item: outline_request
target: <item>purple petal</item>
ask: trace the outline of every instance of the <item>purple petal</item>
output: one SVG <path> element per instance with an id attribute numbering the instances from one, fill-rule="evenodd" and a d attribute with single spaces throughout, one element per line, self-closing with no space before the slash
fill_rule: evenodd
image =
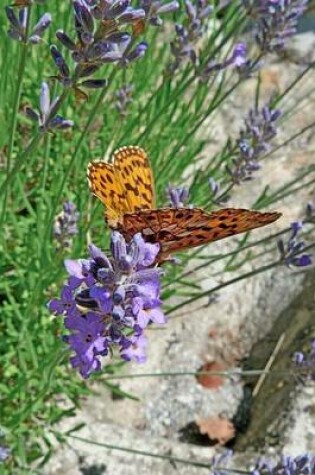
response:
<path id="1" fill-rule="evenodd" d="M 40 94 L 40 110 L 44 117 L 47 117 L 49 113 L 50 109 L 50 93 L 48 84 L 46 82 L 42 82 Z"/>

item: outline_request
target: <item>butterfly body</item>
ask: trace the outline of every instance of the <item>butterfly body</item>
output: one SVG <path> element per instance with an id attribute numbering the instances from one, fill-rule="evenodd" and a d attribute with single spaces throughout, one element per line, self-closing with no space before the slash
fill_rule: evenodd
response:
<path id="1" fill-rule="evenodd" d="M 254 210 L 227 208 L 211 212 L 207 212 L 199 208 L 156 208 L 152 173 L 147 156 L 144 150 L 138 147 L 123 147 L 115 152 L 113 165 L 103 162 L 91 162 L 88 167 L 88 180 L 91 191 L 102 201 L 106 208 L 105 217 L 110 228 L 119 230 L 128 241 L 139 231 L 148 242 L 158 242 L 161 247 L 159 258 L 160 262 L 166 259 L 171 253 L 205 244 L 260 227 L 271 223 L 280 217 L 280 213 L 262 213 Z"/>

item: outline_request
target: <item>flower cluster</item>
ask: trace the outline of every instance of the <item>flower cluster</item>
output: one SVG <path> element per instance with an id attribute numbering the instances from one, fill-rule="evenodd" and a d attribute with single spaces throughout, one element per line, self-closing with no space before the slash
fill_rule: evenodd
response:
<path id="1" fill-rule="evenodd" d="M 280 461 L 276 463 L 269 461 L 262 461 L 258 462 L 254 469 L 250 471 L 250 475 L 286 475 L 284 474 L 293 475 L 311 475 L 315 473 L 315 457 L 307 454 L 306 455 L 298 456 L 294 458 L 289 456 L 282 456 Z"/>
<path id="2" fill-rule="evenodd" d="M 214 178 L 210 177 L 208 179 L 208 184 L 210 189 L 212 202 L 218 206 L 221 206 L 225 204 L 230 198 L 230 197 L 227 193 L 222 190 L 220 185 Z"/>
<path id="3" fill-rule="evenodd" d="M 11 451 L 8 447 L 0 446 L 0 464 L 6 460 L 10 455 Z"/>
<path id="4" fill-rule="evenodd" d="M 315 339 L 311 340 L 311 345 L 309 353 L 307 354 L 303 352 L 296 352 L 294 356 L 293 361 L 297 368 L 302 371 L 302 381 L 309 379 L 312 381 L 315 381 Z"/>
<path id="5" fill-rule="evenodd" d="M 170 73 L 176 70 L 184 60 L 188 59 L 194 64 L 196 64 L 198 55 L 197 46 L 197 42 L 203 35 L 207 27 L 209 17 L 213 11 L 213 7 L 209 5 L 206 0 L 199 0 L 194 4 L 189 0 L 185 0 L 185 5 L 187 20 L 185 25 L 179 24 L 175 25 L 176 36 L 175 40 L 171 43 L 171 51 L 174 57 L 174 61 L 169 66 Z"/>
<path id="6" fill-rule="evenodd" d="M 168 69 L 171 74 L 186 60 L 190 61 L 194 66 L 200 66 L 199 51 L 198 43 L 206 31 L 208 24 L 209 17 L 213 11 L 213 7 L 205 0 L 199 0 L 193 4 L 190 0 L 185 0 L 186 20 L 185 24 L 175 24 L 176 37 L 171 43 L 171 51 L 175 60 L 169 64 Z M 200 75 L 201 79 L 205 80 L 213 73 L 231 67 L 242 68 L 247 61 L 246 56 L 246 46 L 243 42 L 235 45 L 231 54 L 228 58 L 221 62 L 212 57 L 205 61 L 205 65 L 198 71 L 198 75 Z"/>
<path id="7" fill-rule="evenodd" d="M 282 50 L 285 46 L 288 39 L 296 33 L 298 21 L 301 16 L 305 11 L 309 3 L 309 0 L 264 0 L 260 1 L 250 0 L 243 0 L 243 5 L 248 13 L 253 19 L 255 23 L 255 37 L 260 49 L 262 53 L 278 51 Z"/>
<path id="8" fill-rule="evenodd" d="M 127 84 L 123 86 L 117 91 L 116 92 L 116 99 L 115 106 L 118 111 L 121 118 L 125 118 L 127 114 L 127 110 L 128 106 L 132 103 L 133 84 Z"/>
<path id="9" fill-rule="evenodd" d="M 303 267 L 308 266 L 312 264 L 312 255 L 307 253 L 303 253 L 305 246 L 304 241 L 299 240 L 298 236 L 303 227 L 302 222 L 293 222 L 291 225 L 291 234 L 288 241 L 285 246 L 283 239 L 279 239 L 277 243 L 281 258 L 281 261 L 287 266 Z"/>
<path id="10" fill-rule="evenodd" d="M 268 105 L 259 110 L 250 110 L 248 116 L 245 120 L 245 126 L 240 133 L 240 137 L 237 142 L 238 156 L 233 160 L 232 167 L 227 167 L 227 170 L 231 176 L 234 183 L 239 184 L 243 181 L 248 180 L 252 178 L 252 174 L 260 168 L 259 160 L 263 154 L 270 149 L 270 141 L 276 136 L 277 132 L 276 124 L 281 114 L 280 110 L 276 109 L 271 109 Z"/>
<path id="11" fill-rule="evenodd" d="M 211 58 L 207 61 L 205 66 L 202 70 L 201 75 L 201 79 L 205 80 L 214 73 L 229 68 L 235 68 L 243 73 L 243 67 L 248 64 L 247 53 L 247 46 L 243 43 L 237 43 L 234 47 L 231 54 L 228 58 L 221 62 L 220 62 L 213 58 Z"/>
<path id="12" fill-rule="evenodd" d="M 78 233 L 77 224 L 79 218 L 79 214 L 76 210 L 76 206 L 71 202 L 69 201 L 64 203 L 62 212 L 56 216 L 53 226 L 53 235 L 56 240 L 61 248 L 70 248 L 72 241 L 72 237 Z"/>
<path id="13" fill-rule="evenodd" d="M 145 12 L 145 20 L 154 26 L 162 26 L 163 22 L 160 15 L 162 15 L 176 11 L 180 5 L 178 1 L 174 0 L 164 3 L 160 0 L 140 0 L 140 6 Z"/>
<path id="14" fill-rule="evenodd" d="M 141 8 L 135 9 L 130 6 L 130 0 L 116 0 L 93 2 L 87 2 L 83 0 L 74 0 L 73 4 L 74 12 L 74 25 L 77 38 L 73 41 L 64 30 L 58 30 L 56 35 L 59 40 L 71 53 L 72 58 L 76 65 L 73 82 L 77 85 L 93 88 L 104 87 L 104 80 L 89 80 L 78 84 L 78 79 L 91 76 L 104 64 L 117 63 L 121 66 L 126 66 L 144 55 L 148 45 L 144 41 L 134 45 L 131 40 L 132 36 L 127 30 L 130 25 L 134 25 L 145 18 L 145 11 Z M 66 87 L 71 85 L 69 68 L 65 71 L 65 60 L 55 45 L 52 50 L 52 55 L 60 75 L 59 79 Z"/>
<path id="15" fill-rule="evenodd" d="M 75 354 L 70 360 L 73 367 L 78 369 L 83 378 L 87 378 L 91 373 L 99 370 L 101 366 L 101 357 L 110 354 L 116 346 L 119 350 L 121 358 L 128 361 L 133 359 L 139 362 L 145 361 L 145 348 L 148 343 L 143 331 L 152 322 L 160 325 L 166 322 L 165 317 L 161 309 L 160 290 L 160 268 L 153 267 L 159 250 L 159 245 L 146 243 L 140 233 L 136 234 L 128 245 L 120 233 L 113 231 L 111 241 L 111 258 L 106 255 L 92 243 L 89 247 L 90 259 L 66 260 L 65 265 L 70 276 L 67 283 L 62 289 L 61 298 L 50 301 L 49 308 L 52 313 L 64 316 L 64 325 L 71 333 L 64 337 L 70 348 Z"/>
<path id="16" fill-rule="evenodd" d="M 181 208 L 185 206 L 185 202 L 187 202 L 189 194 L 189 190 L 188 187 L 174 187 L 170 185 L 169 185 L 166 190 L 170 202 L 170 206 L 174 208 Z"/>
<path id="17" fill-rule="evenodd" d="M 315 472 L 315 456 L 306 454 L 295 457 L 282 456 L 279 462 L 274 462 L 270 460 L 261 459 L 256 464 L 254 468 L 247 472 L 250 475 L 313 475 Z M 230 450 L 224 454 L 214 458 L 211 465 L 212 471 L 211 470 L 212 475 L 223 475 L 234 474 L 234 470 L 230 468 L 228 469 L 221 468 L 223 463 L 233 454 Z M 235 473 L 240 472 L 236 470 Z"/>
<path id="18" fill-rule="evenodd" d="M 44 81 L 41 86 L 40 95 L 40 103 L 39 112 L 37 112 L 33 109 L 29 107 L 26 107 L 25 112 L 28 117 L 33 121 L 37 123 L 41 132 L 45 132 L 51 130 L 61 129 L 62 130 L 70 128 L 74 125 L 73 121 L 66 119 L 60 115 L 56 114 L 55 111 L 60 97 L 57 97 L 51 101 L 50 96 L 50 90 L 48 84 Z"/>
<path id="19" fill-rule="evenodd" d="M 52 19 L 50 14 L 46 13 L 43 15 L 35 26 L 31 28 L 30 34 L 27 34 L 27 24 L 29 12 L 29 8 L 25 7 L 19 9 L 18 15 L 15 14 L 13 7 L 7 6 L 5 9 L 6 15 L 10 24 L 8 34 L 12 39 L 25 43 L 30 43 L 35 44 L 39 43 L 43 34 L 48 27 L 51 23 Z"/>

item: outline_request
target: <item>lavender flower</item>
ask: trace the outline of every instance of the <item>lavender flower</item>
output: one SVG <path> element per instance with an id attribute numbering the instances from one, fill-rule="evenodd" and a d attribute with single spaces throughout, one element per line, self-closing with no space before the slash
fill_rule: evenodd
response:
<path id="1" fill-rule="evenodd" d="M 307 8 L 309 0 L 264 0 L 260 1 L 250 0 L 243 0 L 243 6 L 245 7 L 247 14 L 251 16 L 255 22 L 255 37 L 258 45 L 263 53 L 269 52 L 280 51 L 285 47 L 288 39 L 296 33 L 298 21 Z"/>
<path id="2" fill-rule="evenodd" d="M 116 99 L 115 106 L 118 111 L 121 118 L 125 118 L 127 115 L 127 110 L 128 106 L 132 103 L 132 97 L 133 89 L 134 89 L 132 84 L 126 84 L 121 87 L 116 93 Z"/>
<path id="3" fill-rule="evenodd" d="M 58 243 L 60 248 L 69 248 L 72 243 L 72 237 L 78 233 L 77 224 L 79 218 L 79 214 L 76 210 L 76 206 L 71 202 L 69 201 L 64 203 L 62 212 L 56 216 L 53 227 L 53 234 Z"/>
<path id="4" fill-rule="evenodd" d="M 201 79 L 206 80 L 212 73 L 220 71 L 229 68 L 236 68 L 241 70 L 243 66 L 249 63 L 246 57 L 247 53 L 247 46 L 243 43 L 237 43 L 233 48 L 231 56 L 222 62 L 218 62 L 211 58 L 207 63 L 203 69 L 201 73 Z"/>
<path id="5" fill-rule="evenodd" d="M 222 468 L 221 468 L 226 462 L 228 460 L 231 458 L 233 453 L 232 450 L 226 450 L 225 452 L 214 456 L 212 459 L 211 464 L 211 475 L 225 475 L 232 474 L 231 470 L 226 471 Z"/>
<path id="6" fill-rule="evenodd" d="M 145 328 L 152 322 L 159 325 L 165 324 L 166 320 L 161 308 L 160 291 L 160 281 L 161 269 L 153 267 L 159 250 L 159 245 L 146 243 L 140 234 L 136 234 L 128 244 L 119 232 L 113 232 L 111 242 L 111 254 L 110 258 L 93 244 L 89 246 L 90 259 L 66 260 L 65 265 L 70 276 L 62 291 L 61 298 L 52 300 L 49 304 L 49 308 L 52 313 L 64 316 L 64 323 L 70 334 L 64 337 L 70 348 L 75 354 L 70 360 L 73 367 L 78 369 L 83 378 L 87 378 L 91 373 L 99 370 L 101 366 L 101 357 L 109 355 L 117 347 L 122 359 L 141 362 L 145 360 L 145 349 L 147 341 L 144 335 Z"/>
<path id="7" fill-rule="evenodd" d="M 8 447 L 0 446 L 0 464 L 6 460 L 10 455 L 11 451 Z"/>
<path id="8" fill-rule="evenodd" d="M 296 352 L 294 356 L 293 361 L 297 369 L 302 370 L 302 381 L 310 379 L 311 381 L 315 381 L 315 339 L 311 340 L 311 345 L 309 353 L 307 354 L 303 352 Z"/>
<path id="9" fill-rule="evenodd" d="M 175 25 L 176 36 L 175 40 L 171 43 L 171 51 L 174 57 L 174 61 L 170 64 L 168 68 L 170 72 L 174 72 L 179 67 L 183 61 L 188 60 L 195 64 L 197 63 L 198 57 L 197 43 L 206 31 L 208 24 L 208 20 L 213 10 L 213 7 L 209 5 L 206 0 L 199 0 L 194 4 L 189 0 L 185 0 L 185 6 L 187 18 L 185 25 L 179 24 Z"/>
<path id="10" fill-rule="evenodd" d="M 75 74 L 76 78 L 80 78 L 93 74 L 102 64 L 111 63 L 119 63 L 120 66 L 124 66 L 144 55 L 148 44 L 142 42 L 137 45 L 131 46 L 131 34 L 121 29 L 129 25 L 133 25 L 146 17 L 143 9 L 135 9 L 130 6 L 130 0 L 115 0 L 101 1 L 96 4 L 75 0 L 73 4 L 74 10 L 74 21 L 77 40 L 72 40 L 63 30 L 58 30 L 56 35 L 63 45 L 71 51 L 72 58 L 78 65 Z"/>
<path id="11" fill-rule="evenodd" d="M 189 190 L 188 187 L 172 187 L 174 186 L 169 185 L 166 190 L 169 197 L 170 202 L 170 206 L 174 208 L 181 208 L 185 206 L 185 203 L 188 199 L 189 194 Z"/>
<path id="12" fill-rule="evenodd" d="M 291 235 L 286 246 L 282 239 L 278 239 L 278 249 L 280 253 L 281 260 L 285 265 L 289 267 L 293 266 L 298 267 L 303 267 L 308 266 L 312 264 L 312 255 L 307 253 L 303 253 L 306 244 L 298 239 L 298 235 L 303 227 L 302 222 L 293 222 L 291 225 Z"/>
<path id="13" fill-rule="evenodd" d="M 315 223 L 315 209 L 314 202 L 309 202 L 306 207 L 305 214 L 305 222 Z"/>
<path id="14" fill-rule="evenodd" d="M 167 1 L 166 3 L 160 0 L 140 0 L 140 7 L 144 10 L 145 14 L 145 18 L 151 25 L 158 26 L 162 25 L 163 21 L 160 16 L 165 14 L 174 12 L 179 9 L 180 5 L 178 1 L 172 0 L 174 1 Z"/>
<path id="15" fill-rule="evenodd" d="M 53 60 L 58 70 L 59 74 L 59 75 L 54 77 L 58 80 L 59 80 L 64 87 L 68 87 L 72 86 L 72 81 L 70 77 L 70 69 L 65 60 L 63 56 L 55 45 L 51 45 L 50 50 Z"/>
<path id="16" fill-rule="evenodd" d="M 50 13 L 45 13 L 40 19 L 36 25 L 32 28 L 29 36 L 27 38 L 27 17 L 30 11 L 25 7 L 20 9 L 17 17 L 13 8 L 9 6 L 5 7 L 6 15 L 9 21 L 10 25 L 8 32 L 8 35 L 13 39 L 25 43 L 29 42 L 33 44 L 36 44 L 40 42 L 41 38 L 45 31 L 50 25 L 52 20 Z"/>
<path id="17" fill-rule="evenodd" d="M 66 119 L 59 115 L 56 115 L 55 112 L 59 98 L 60 97 L 56 97 L 51 103 L 50 96 L 50 92 L 48 84 L 45 82 L 43 82 L 41 87 L 40 96 L 40 111 L 39 113 L 27 106 L 25 111 L 27 116 L 33 121 L 38 123 L 40 132 L 42 132 L 59 129 L 63 130 L 71 127 L 74 125 L 73 121 Z"/>
<path id="18" fill-rule="evenodd" d="M 220 184 L 211 177 L 208 179 L 208 183 L 211 191 L 212 199 L 213 203 L 219 206 L 221 206 L 225 204 L 230 198 L 230 196 L 226 193 L 222 193 L 221 187 Z M 220 192 L 221 194 L 223 196 L 220 196 Z"/>
<path id="19" fill-rule="evenodd" d="M 141 332 L 139 336 L 137 334 L 131 337 L 122 342 L 121 350 L 120 354 L 122 359 L 129 361 L 133 360 L 139 363 L 144 363 L 146 360 L 146 355 L 145 351 L 148 344 L 148 339 Z"/>
<path id="20" fill-rule="evenodd" d="M 114 21 L 121 25 L 126 24 L 130 24 L 135 23 L 145 18 L 145 12 L 143 8 L 135 9 L 130 6 L 131 2 L 130 0 L 102 0 L 91 9 L 92 15 L 97 19 L 106 22 Z"/>
<path id="21" fill-rule="evenodd" d="M 253 469 L 249 471 L 249 475 L 313 475 L 315 472 L 315 456 L 307 454 L 295 457 L 287 456 L 282 456 L 279 462 L 274 462 L 270 460 L 262 459 L 258 461 Z M 215 457 L 212 462 L 211 468 L 212 468 L 211 475 L 226 475 L 234 473 L 233 469 L 227 469 L 221 468 L 222 463 L 226 457 L 231 457 L 231 450 L 229 453 Z"/>
<path id="22" fill-rule="evenodd" d="M 250 475 L 311 475 L 315 473 L 315 457 L 311 455 L 305 455 L 295 457 L 286 456 L 282 456 L 280 461 L 277 463 L 272 462 L 263 460 L 258 462 L 253 470 L 250 471 Z"/>
<path id="23" fill-rule="evenodd" d="M 277 121 L 281 115 L 280 111 L 276 109 L 272 110 L 268 105 L 259 110 L 250 110 L 248 116 L 245 120 L 245 126 L 240 133 L 240 137 L 237 142 L 238 152 L 238 156 L 233 161 L 232 167 L 226 167 L 235 184 L 239 184 L 243 181 L 251 179 L 254 172 L 260 169 L 259 158 L 270 149 L 270 141 L 276 136 L 277 132 L 276 125 Z"/>

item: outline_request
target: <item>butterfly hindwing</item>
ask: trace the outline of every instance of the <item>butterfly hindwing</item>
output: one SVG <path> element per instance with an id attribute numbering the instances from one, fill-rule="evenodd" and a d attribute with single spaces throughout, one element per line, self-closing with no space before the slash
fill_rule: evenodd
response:
<path id="1" fill-rule="evenodd" d="M 167 255 L 174 252 L 189 248 L 198 246 L 230 236 L 238 234 L 263 226 L 272 222 L 279 218 L 280 213 L 261 213 L 257 211 L 242 209 L 235 209 L 231 208 L 223 209 L 209 213 L 201 209 L 195 208 L 164 208 L 152 210 L 143 210 L 136 213 L 128 213 L 124 215 L 121 231 L 128 240 L 137 232 L 142 232 L 145 239 L 151 242 L 159 242 L 161 246 L 161 255 Z"/>

